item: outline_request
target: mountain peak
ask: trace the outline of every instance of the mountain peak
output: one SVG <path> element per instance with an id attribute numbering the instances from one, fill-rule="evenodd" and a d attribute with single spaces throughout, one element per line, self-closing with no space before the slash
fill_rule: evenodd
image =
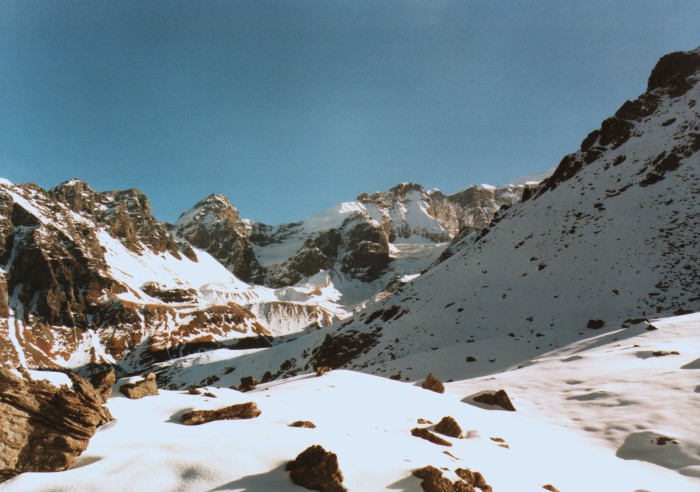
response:
<path id="1" fill-rule="evenodd" d="M 647 91 L 652 91 L 658 89 L 666 89 L 672 97 L 678 97 L 688 91 L 694 85 L 691 80 L 700 68 L 700 47 L 692 51 L 686 52 L 674 52 L 661 57 L 652 71 L 648 81 Z"/>

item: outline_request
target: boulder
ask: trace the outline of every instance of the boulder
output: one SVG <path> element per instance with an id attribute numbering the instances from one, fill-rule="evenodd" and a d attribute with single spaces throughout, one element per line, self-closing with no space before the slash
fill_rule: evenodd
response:
<path id="1" fill-rule="evenodd" d="M 473 398 L 474 401 L 485 404 L 495 406 L 499 406 L 504 409 L 510 411 L 514 411 L 516 410 L 511 401 L 509 397 L 505 391 L 501 389 L 493 393 L 485 393 L 477 396 Z"/>
<path id="2" fill-rule="evenodd" d="M 323 376 L 325 374 L 333 370 L 331 369 L 333 368 L 326 366 L 316 366 L 315 370 L 317 377 Z"/>
<path id="3" fill-rule="evenodd" d="M 311 490 L 316 490 L 324 492 L 342 492 L 347 489 L 342 485 L 343 477 L 341 470 L 339 469 L 337 455 L 331 452 L 327 451 L 319 445 L 313 445 L 302 452 L 293 460 L 286 465 L 286 470 L 290 472 L 291 478 L 294 483 Z"/>
<path id="4" fill-rule="evenodd" d="M 239 389 L 242 392 L 246 392 L 251 391 L 256 388 L 258 383 L 257 379 L 251 376 L 241 377 Z"/>
<path id="5" fill-rule="evenodd" d="M 452 444 L 424 428 L 415 428 L 411 430 L 411 435 L 427 440 L 432 443 L 444 446 L 452 446 Z"/>
<path id="6" fill-rule="evenodd" d="M 460 438 L 462 435 L 462 430 L 456 420 L 450 416 L 447 416 L 442 418 L 435 428 L 435 432 L 451 437 L 456 438 Z"/>
<path id="7" fill-rule="evenodd" d="M 238 404 L 215 410 L 196 410 L 185 413 L 182 417 L 181 423 L 185 425 L 198 425 L 217 420 L 227 420 L 250 419 L 257 417 L 262 413 L 254 402 L 246 402 L 248 403 Z"/>
<path id="8" fill-rule="evenodd" d="M 133 383 L 126 383 L 119 388 L 119 391 L 128 398 L 133 399 L 139 399 L 148 396 L 158 395 L 158 390 L 155 373 L 148 373 L 144 379 Z"/>
<path id="9" fill-rule="evenodd" d="M 422 389 L 427 389 L 439 393 L 444 393 L 444 386 L 442 382 L 437 378 L 430 373 L 428 375 L 421 385 Z"/>
<path id="10" fill-rule="evenodd" d="M 102 398 L 87 381 L 71 373 L 67 373 L 74 385 L 71 390 L 65 385 L 59 388 L 44 380 L 33 380 L 27 374 L 19 375 L 9 369 L 0 367 L 0 482 L 24 472 L 39 472 L 66 470 L 87 447 L 98 426 L 113 419 L 107 409 L 102 406 Z"/>
<path id="11" fill-rule="evenodd" d="M 310 429 L 316 428 L 316 426 L 313 422 L 309 421 L 296 421 L 290 424 L 289 423 L 289 427 L 305 428 L 312 428 Z"/>

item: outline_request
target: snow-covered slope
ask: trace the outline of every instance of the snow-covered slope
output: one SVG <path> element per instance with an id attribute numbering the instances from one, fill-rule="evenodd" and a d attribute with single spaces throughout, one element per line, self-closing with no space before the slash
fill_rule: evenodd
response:
<path id="1" fill-rule="evenodd" d="M 116 421 L 96 433 L 85 452 L 70 470 L 54 473 L 24 473 L 0 485 L 4 491 L 214 490 L 304 490 L 293 484 L 284 465 L 314 443 L 337 454 L 345 488 L 351 491 L 371 492 L 382 490 L 421 491 L 421 481 L 411 473 L 429 464 L 442 469 L 444 476 L 456 481 L 455 469 L 466 468 L 482 473 L 487 483 L 500 492 L 542 491 L 546 484 L 568 492 L 588 492 L 592 490 L 696 491 L 700 485 L 700 436 L 695 415 L 700 399 L 695 372 L 700 371 L 700 316 L 691 315 L 652 322 L 657 331 L 647 331 L 648 325 L 613 333 L 570 346 L 529 363 L 526 367 L 485 378 L 448 383 L 442 395 L 400 382 L 351 371 L 334 371 L 319 377 L 308 375 L 262 385 L 248 394 L 225 388 L 233 374 L 218 382 L 221 387 L 204 387 L 201 395 L 161 390 L 159 395 L 128 401 L 115 390 L 107 404 Z M 181 425 L 182 414 L 193 409 L 212 409 L 253 401 L 263 413 L 255 419 L 221 421 L 195 426 Z M 452 446 L 440 446 L 410 435 L 415 427 L 434 429 L 424 418 L 435 424 L 446 415 L 455 418 L 465 438 L 442 437 Z M 475 394 L 505 388 L 517 409 L 515 413 L 476 403 L 472 398 Z M 312 421 L 317 428 L 295 428 L 288 425 L 296 420 Z M 653 353 L 677 350 L 680 354 L 654 357 Z M 190 374 L 194 379 L 205 374 L 194 369 Z"/>
<path id="2" fill-rule="evenodd" d="M 552 176 L 525 199 L 494 218 L 490 227 L 467 238 L 453 255 L 377 304 L 326 331 L 232 362 L 239 374 L 283 376 L 308 371 L 316 365 L 351 368 L 384 375 L 398 374 L 415 380 L 440 363 L 439 376 L 457 378 L 487 374 L 516 365 L 535 356 L 596 334 L 595 329 L 607 330 L 651 316 L 700 310 L 700 200 L 700 110 L 696 103 L 700 96 L 700 51 L 665 56 L 651 74 L 648 92 L 633 102 L 626 103 L 583 142 L 580 150 L 564 158 Z M 470 355 L 477 357 L 477 362 L 464 361 Z"/>

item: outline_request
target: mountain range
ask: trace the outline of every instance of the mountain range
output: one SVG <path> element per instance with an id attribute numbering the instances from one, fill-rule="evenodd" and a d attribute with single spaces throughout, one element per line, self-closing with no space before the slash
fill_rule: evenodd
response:
<path id="1" fill-rule="evenodd" d="M 497 187 L 479 185 L 448 196 L 408 182 L 346 202 L 299 222 L 274 226 L 244 220 L 226 197 L 214 194 L 195 204 L 172 225 L 156 221 L 145 196 L 137 190 L 98 192 L 76 179 L 50 190 L 0 181 L 0 441 L 0 487 L 9 490 L 287 490 L 299 485 L 316 490 L 566 490 L 697 491 L 700 474 L 700 436 L 697 423 L 700 336 L 700 55 L 700 48 L 663 56 L 651 72 L 645 93 L 623 104 L 552 171 L 539 178 Z M 57 474 L 31 472 L 68 469 Z"/>

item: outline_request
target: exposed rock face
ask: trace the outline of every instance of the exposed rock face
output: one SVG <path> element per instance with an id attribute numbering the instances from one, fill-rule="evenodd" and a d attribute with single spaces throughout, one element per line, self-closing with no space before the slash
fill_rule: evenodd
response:
<path id="1" fill-rule="evenodd" d="M 474 401 L 494 406 L 499 406 L 505 410 L 512 411 L 516 410 L 511 401 L 509 397 L 505 391 L 501 389 L 493 393 L 485 393 L 477 396 L 473 398 Z"/>
<path id="2" fill-rule="evenodd" d="M 129 275 L 122 275 L 109 264 L 115 256 L 121 258 L 130 255 L 130 261 L 139 262 L 145 257 L 161 259 L 173 265 L 181 261 L 191 264 L 193 253 L 189 247 L 176 244 L 163 225 L 154 219 L 147 198 L 136 190 L 97 193 L 81 181 L 71 180 L 47 192 L 36 185 L 14 185 L 0 181 L 0 337 L 8 341 L 12 330 L 17 332 L 17 344 L 0 343 L 0 363 L 40 368 L 65 366 L 67 360 L 82 368 L 124 361 L 130 369 L 142 367 L 152 362 L 215 346 L 219 341 L 249 333 L 254 336 L 268 333 L 249 310 L 231 302 L 221 305 L 199 304 L 199 294 L 192 289 L 165 287 L 157 282 L 147 282 L 142 286 L 128 284 Z"/>
<path id="3" fill-rule="evenodd" d="M 253 401 L 241 404 L 238 404 L 215 410 L 197 410 L 186 413 L 182 417 L 181 423 L 185 425 L 198 425 L 217 420 L 228 420 L 251 419 L 259 416 L 262 412 Z"/>
<path id="4" fill-rule="evenodd" d="M 86 448 L 97 427 L 113 418 L 103 406 L 101 398 L 88 382 L 70 373 L 74 389 L 65 387 L 57 388 L 48 382 L 20 376 L 5 368 L 0 368 L 0 482 L 23 472 L 40 472 L 65 470 Z"/>
<path id="5" fill-rule="evenodd" d="M 251 232 L 249 223 L 240 219 L 238 211 L 224 195 L 214 194 L 195 204 L 193 208 L 181 215 L 174 225 L 174 231 L 176 235 L 185 239 L 191 244 L 208 252 L 239 278 L 247 282 L 259 284 L 263 282 L 263 271 L 254 253 L 250 239 Z"/>
<path id="6" fill-rule="evenodd" d="M 148 295 L 156 298 L 166 303 L 192 303 L 197 301 L 198 295 L 197 291 L 193 288 L 185 289 L 181 289 L 177 288 L 173 289 L 169 289 L 158 283 L 152 281 L 145 284 L 141 287 L 141 290 Z"/>
<path id="7" fill-rule="evenodd" d="M 451 437 L 456 438 L 460 438 L 462 435 L 462 430 L 461 428 L 454 418 L 450 416 L 447 416 L 442 418 L 435 428 L 435 432 Z"/>
<path id="8" fill-rule="evenodd" d="M 287 464 L 286 469 L 290 474 L 292 481 L 296 484 L 311 490 L 316 490 L 324 492 L 342 492 L 347 489 L 342 485 L 343 476 L 338 464 L 337 456 L 318 445 L 313 445 L 302 452 L 292 461 Z"/>
<path id="9" fill-rule="evenodd" d="M 153 396 L 158 394 L 158 389 L 155 373 L 149 373 L 142 380 L 131 383 L 123 384 L 119 389 L 120 392 L 130 399 L 139 399 L 148 396 Z"/>
<path id="10" fill-rule="evenodd" d="M 437 378 L 430 373 L 425 379 L 421 385 L 422 388 L 439 393 L 444 393 L 445 388 L 442 382 Z"/>

